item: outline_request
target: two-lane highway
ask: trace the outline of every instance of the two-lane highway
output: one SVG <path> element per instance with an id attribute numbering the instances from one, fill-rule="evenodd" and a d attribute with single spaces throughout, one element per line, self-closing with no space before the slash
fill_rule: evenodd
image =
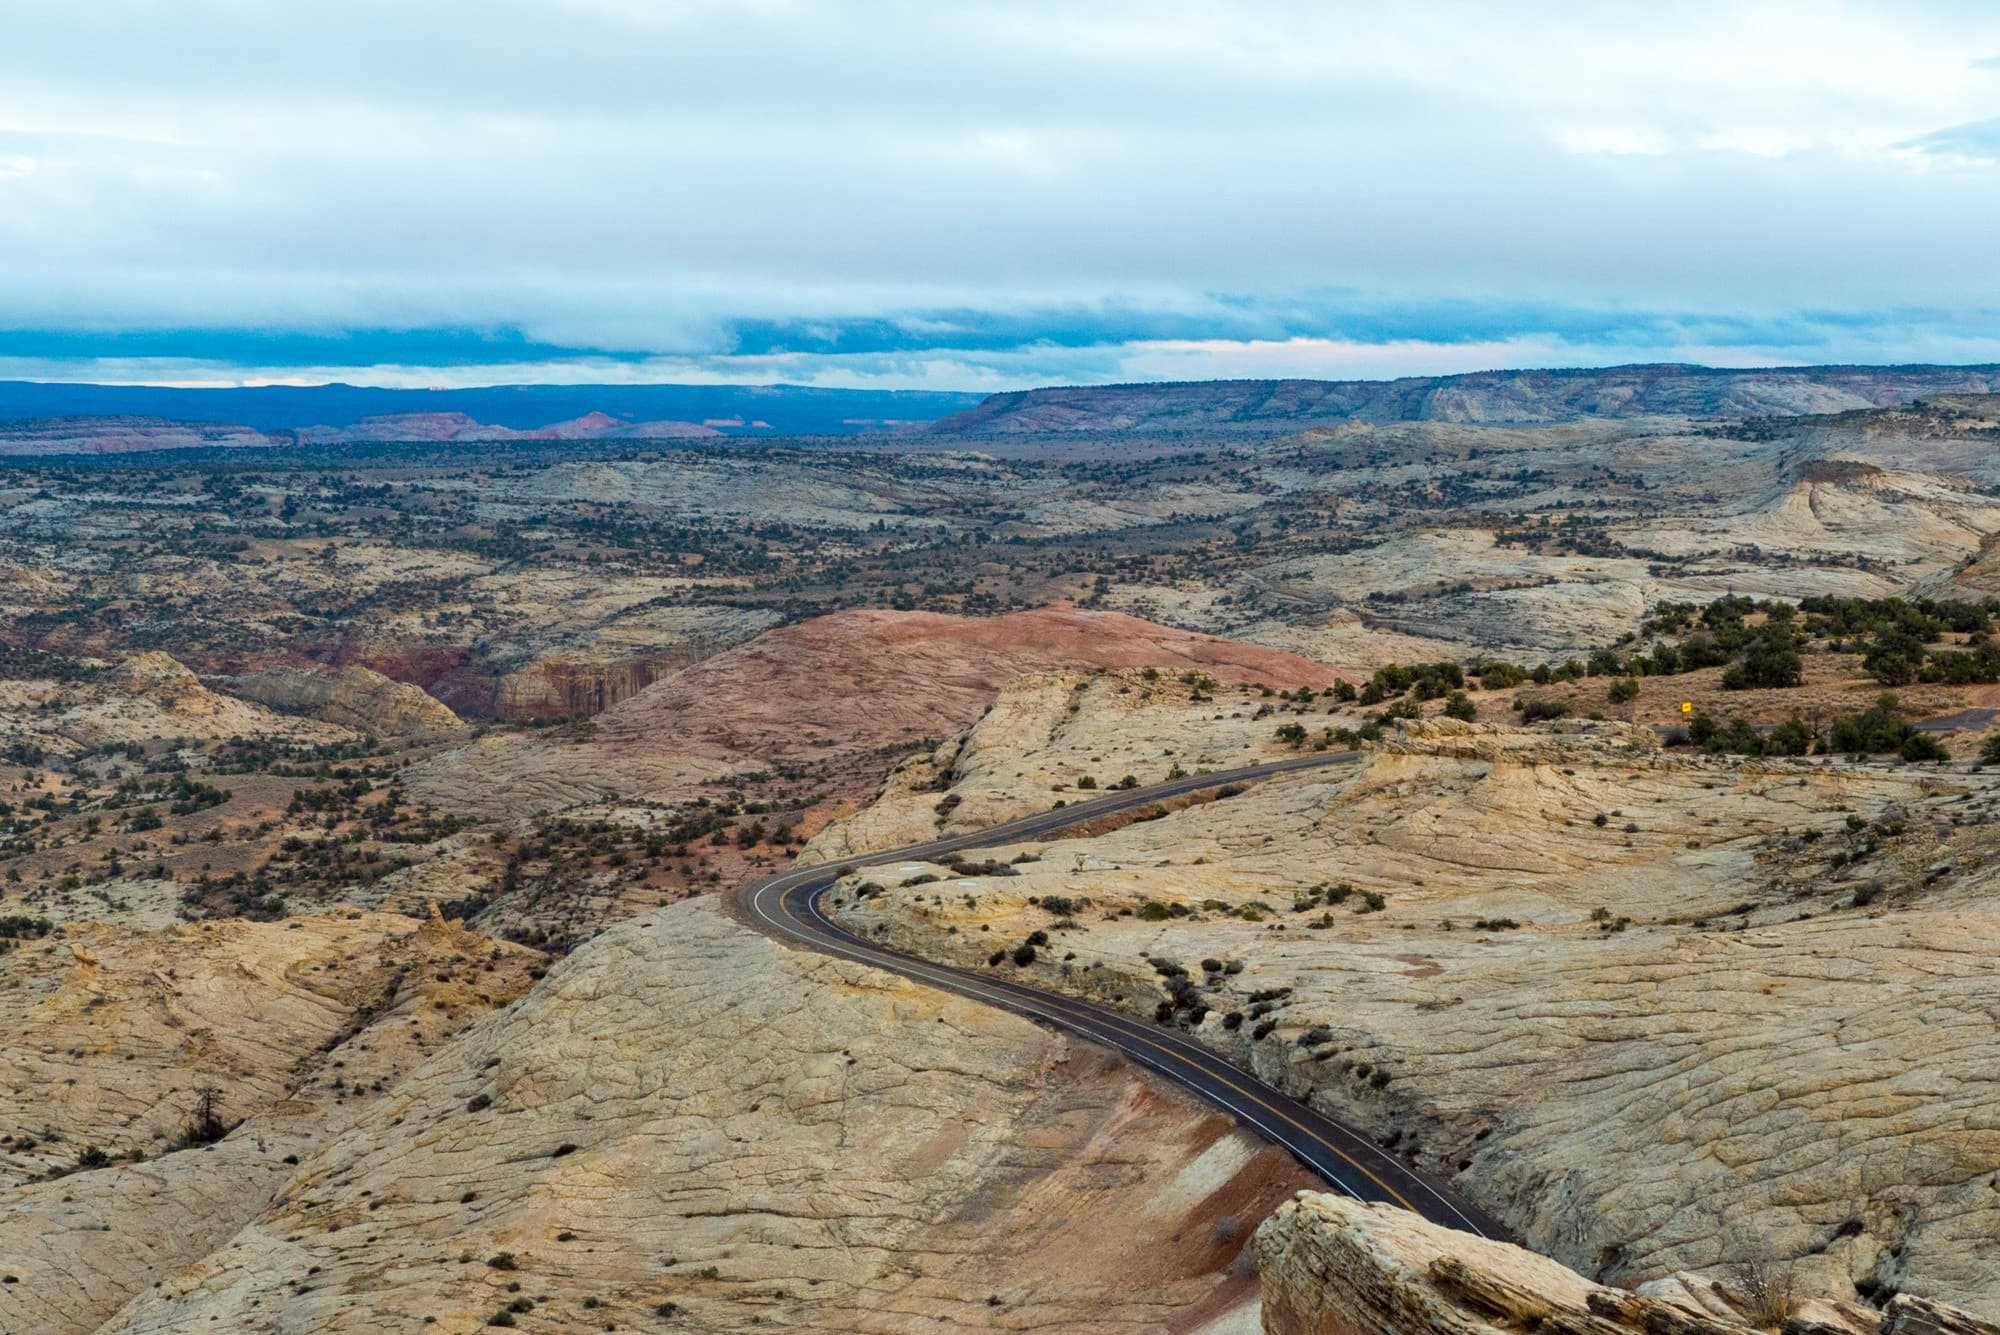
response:
<path id="1" fill-rule="evenodd" d="M 1361 1200 L 1395 1203 L 1439 1224 L 1498 1239 L 1510 1236 L 1497 1221 L 1348 1128 L 1250 1076 L 1180 1031 L 1135 1020 L 1115 1009 L 988 974 L 942 965 L 883 947 L 849 932 L 826 915 L 819 902 L 845 869 L 902 861 L 934 861 L 955 851 L 1046 838 L 1078 823 L 1173 797 L 1292 772 L 1355 762 L 1352 752 L 1327 752 L 1216 773 L 1193 775 L 1158 785 L 1109 793 L 1091 800 L 964 835 L 832 863 L 805 867 L 748 883 L 737 892 L 737 911 L 747 923 L 781 941 L 864 962 L 926 984 L 1027 1016 L 1119 1052 L 1218 1108 L 1289 1152 L 1335 1188 Z"/>

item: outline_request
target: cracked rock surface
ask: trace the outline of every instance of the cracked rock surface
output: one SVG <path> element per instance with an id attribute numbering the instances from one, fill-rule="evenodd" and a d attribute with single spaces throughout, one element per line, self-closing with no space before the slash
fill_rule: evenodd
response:
<path id="1" fill-rule="evenodd" d="M 1270 1335 L 1497 1335 L 1530 1330 L 1550 1335 L 1743 1335 L 1782 1328 L 1784 1335 L 2000 1335 L 2000 1327 L 1928 1300 L 1897 1296 L 1884 1309 L 1794 1296 L 1771 1270 L 1739 1265 L 1725 1282 L 1681 1274 L 1630 1291 L 1594 1284 L 1556 1262 L 1513 1246 L 1434 1226 L 1405 1211 L 1304 1191 L 1260 1227 L 1255 1244 L 1262 1267 L 1263 1329 Z"/>
<path id="2" fill-rule="evenodd" d="M 835 891 L 838 914 L 885 945 L 1109 1002 L 1147 1020 L 1183 1026 L 1257 1075 L 1374 1136 L 1508 1220 L 1532 1246 L 1604 1282 L 1631 1283 L 1724 1264 L 1723 1239 L 1741 1233 L 1799 1258 L 1814 1292 L 1846 1299 L 1901 1290 L 2000 1311 L 2000 1089 L 1993 1066 L 2000 937 L 2000 785 L 1991 773 L 1814 760 L 1747 762 L 1664 752 L 1644 730 L 1588 722 L 1537 729 L 1430 721 L 1393 735 L 1356 766 L 1272 779 L 1236 795 L 1067 839 L 980 851 L 977 865 L 868 867 Z M 1073 762 L 1027 728 L 1013 764 L 980 733 L 969 788 L 1002 773 L 1016 793 Z M 887 808 L 911 809 L 892 784 Z"/>
<path id="3" fill-rule="evenodd" d="M 1255 1300 L 1254 1282 L 1231 1271 L 1251 1227 L 1303 1181 L 1292 1163 L 1109 1058 L 1007 1015 L 849 963 L 784 949 L 734 924 L 711 902 L 689 901 L 610 929 L 557 965 L 533 992 L 438 1052 L 302 1161 L 268 1207 L 226 1241 L 138 1296 L 104 1330 L 415 1330 L 472 1331 L 511 1303 L 531 1329 L 660 1329 L 740 1330 L 753 1322 L 780 1328 L 897 1331 L 922 1327 L 1100 1331 L 1238 1329 Z"/>

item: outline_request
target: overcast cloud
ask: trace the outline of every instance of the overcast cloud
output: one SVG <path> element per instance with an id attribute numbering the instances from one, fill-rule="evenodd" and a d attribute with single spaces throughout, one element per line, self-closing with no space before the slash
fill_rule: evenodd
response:
<path id="1" fill-rule="evenodd" d="M 1362 375 L 1668 359 L 1719 362 L 2000 361 L 2000 14 L 1987 4 L 1264 4 L 553 0 L 176 0 L 172 3 L 14 0 L 0 35 L 0 376 L 199 381 L 344 379 L 383 384 L 660 379 L 983 388 L 1064 381 L 1238 375 Z"/>

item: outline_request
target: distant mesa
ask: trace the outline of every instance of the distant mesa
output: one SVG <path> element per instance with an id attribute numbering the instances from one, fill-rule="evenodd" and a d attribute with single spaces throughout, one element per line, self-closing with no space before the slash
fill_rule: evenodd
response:
<path id="1" fill-rule="evenodd" d="M 26 457 L 48 455 L 110 455 L 168 450 L 267 447 L 288 442 L 247 427 L 229 424 L 176 422 L 153 418 L 83 416 L 0 422 L 0 457 Z"/>
<path id="2" fill-rule="evenodd" d="M 1590 418 L 1787 416 L 1887 407 L 1938 394 L 1982 394 L 2000 391 L 2000 366 L 1811 367 L 1735 370 L 1686 365 L 1636 365 L 1601 369 L 1499 371 L 1378 381 L 1244 380 L 1047 388 L 992 395 L 975 407 L 946 417 L 930 429 L 943 435 L 993 435 L 1086 432 L 1269 430 L 1351 422 L 1433 421 L 1472 424 L 1541 424 Z"/>
<path id="3" fill-rule="evenodd" d="M 710 426 L 686 421 L 628 422 L 597 410 L 579 417 L 533 429 L 518 429 L 483 423 L 462 412 L 402 413 L 367 417 L 349 427 L 304 427 L 296 433 L 301 443 L 424 442 L 574 441 L 609 439 L 678 439 L 719 437 L 722 433 Z"/>
<path id="4" fill-rule="evenodd" d="M 30 457 L 50 455 L 101 455 L 201 449 L 275 448 L 294 444 L 321 445 L 372 443 L 479 443 L 483 442 L 708 439 L 724 434 L 709 425 L 677 420 L 629 422 L 596 410 L 580 417 L 526 430 L 484 423 L 460 412 L 415 412 L 366 417 L 349 427 L 309 426 L 292 431 L 260 431 L 242 425 L 173 421 L 155 418 L 82 416 L 0 423 L 0 457 Z"/>
<path id="5" fill-rule="evenodd" d="M 499 385 L 463 388 L 401 389 L 338 384 L 196 387 L 0 381 L 0 452 L 17 454 L 101 452 L 119 448 L 161 448 L 175 445 L 292 443 L 302 431 L 336 441 L 347 437 L 325 435 L 364 429 L 370 440 L 600 439 L 607 438 L 673 439 L 706 433 L 812 436 L 912 430 L 981 402 L 982 394 L 966 392 L 815 388 L 789 385 L 677 385 L 671 384 Z M 112 428 L 118 422 L 185 434 L 186 440 L 150 444 Z M 57 444 L 8 448 L 7 439 L 36 425 Z M 191 438 L 216 428 L 230 438 L 220 442 Z"/>
<path id="6" fill-rule="evenodd" d="M 1339 426 L 1412 422 L 1528 426 L 1593 419 L 1732 419 L 1826 415 L 1899 406 L 1923 398 L 1964 408 L 2000 391 L 2000 365 L 1720 369 L 1689 365 L 1637 365 L 1596 369 L 1507 370 L 1389 380 L 1242 380 L 1052 387 L 996 394 L 811 389 L 793 386 L 500 386 L 463 390 L 385 390 L 341 385 L 192 390 L 154 387 L 0 382 L 0 457 L 307 445 L 707 439 L 734 435 L 919 437 L 945 449 L 966 438 L 1060 437 L 1091 433 L 1273 434 Z"/>

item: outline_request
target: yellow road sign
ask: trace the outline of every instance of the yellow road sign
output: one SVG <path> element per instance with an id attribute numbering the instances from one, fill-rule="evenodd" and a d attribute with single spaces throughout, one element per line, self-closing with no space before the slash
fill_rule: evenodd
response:
<path id="1" fill-rule="evenodd" d="M 1687 701 L 1683 701 L 1680 706 L 1682 714 L 1691 714 L 1693 709 L 1692 702 Z"/>

